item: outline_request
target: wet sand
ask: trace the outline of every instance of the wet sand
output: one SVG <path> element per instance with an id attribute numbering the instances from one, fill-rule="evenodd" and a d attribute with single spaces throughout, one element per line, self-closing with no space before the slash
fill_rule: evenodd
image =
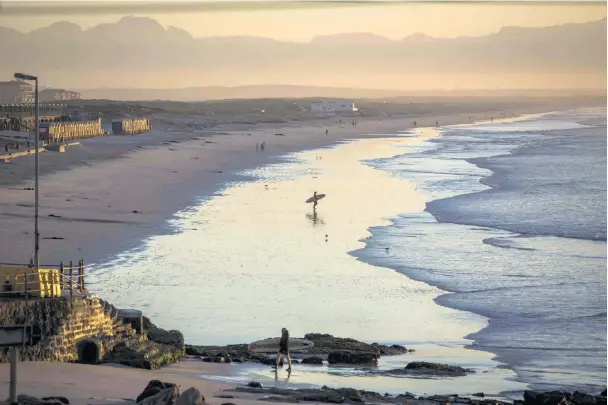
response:
<path id="1" fill-rule="evenodd" d="M 273 162 L 277 157 L 288 153 L 325 146 L 346 139 L 364 138 L 372 134 L 391 134 L 411 127 L 413 120 L 408 117 L 397 118 L 379 117 L 360 119 L 356 128 L 348 122 L 339 126 L 336 116 L 331 120 L 315 120 L 294 122 L 287 126 L 255 125 L 248 129 L 240 125 L 238 130 L 225 123 L 214 131 L 197 132 L 166 130 L 175 126 L 164 121 L 152 133 L 135 136 L 109 136 L 84 139 L 79 147 L 69 148 L 64 153 L 46 152 L 40 155 L 40 255 L 42 264 L 52 265 L 82 258 L 88 263 L 109 260 L 119 252 L 136 247 L 147 236 L 166 234 L 173 231 L 166 223 L 177 211 L 196 204 L 197 199 L 211 196 L 227 182 L 235 180 L 234 172 Z M 33 191 L 24 189 L 33 187 L 33 156 L 14 159 L 10 164 L 0 165 L 0 241 L 0 263 L 28 263 L 33 253 Z M 429 114 L 416 115 L 417 126 L 432 126 L 437 121 L 444 125 L 469 122 L 500 114 L 496 111 L 449 114 L 449 108 L 441 107 L 443 115 Z M 524 106 L 519 112 L 540 112 L 548 108 Z M 256 151 L 256 143 L 266 142 L 265 152 Z M 183 118 L 177 116 L 172 118 L 176 122 Z M 325 136 L 325 128 L 329 128 L 329 136 Z"/>

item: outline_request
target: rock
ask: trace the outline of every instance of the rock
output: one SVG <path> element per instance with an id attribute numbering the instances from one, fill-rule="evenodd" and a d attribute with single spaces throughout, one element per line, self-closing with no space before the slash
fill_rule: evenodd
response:
<path id="1" fill-rule="evenodd" d="M 525 405 L 565 405 L 570 403 L 564 393 L 558 391 L 546 392 L 524 391 L 524 401 Z"/>
<path id="2" fill-rule="evenodd" d="M 169 345 L 173 346 L 181 350 L 185 353 L 185 343 L 183 335 L 180 331 L 174 330 L 165 330 L 158 327 L 151 322 L 149 318 L 142 316 L 143 324 L 143 328 L 149 340 L 157 343 Z"/>
<path id="3" fill-rule="evenodd" d="M 106 348 L 102 361 L 120 364 L 143 369 L 154 370 L 166 365 L 175 363 L 179 361 L 184 357 L 183 350 L 173 345 L 154 342 L 138 336 L 127 339 L 109 343 Z"/>
<path id="4" fill-rule="evenodd" d="M 175 405 L 205 405 L 205 400 L 201 393 L 195 388 L 191 387 L 179 395 L 179 396 L 175 402 Z"/>
<path id="5" fill-rule="evenodd" d="M 356 402 L 361 403 L 365 402 L 363 397 L 359 391 L 355 389 L 351 388 L 342 388 L 334 390 L 346 399 L 344 400 L 349 400 L 352 402 Z"/>
<path id="6" fill-rule="evenodd" d="M 254 388 L 263 388 L 262 384 L 259 382 L 252 381 L 247 384 L 247 387 Z"/>
<path id="7" fill-rule="evenodd" d="M 315 357 L 309 357 L 302 359 L 302 364 L 307 364 L 322 365 L 323 363 L 323 359 L 319 357 L 313 356 Z"/>
<path id="8" fill-rule="evenodd" d="M 446 364 L 425 362 L 411 362 L 403 369 L 396 369 L 380 372 L 383 374 L 396 374 L 400 375 L 415 374 L 433 375 L 444 376 L 464 376 L 467 372 L 471 372 L 473 371 L 457 366 L 451 366 Z"/>
<path id="9" fill-rule="evenodd" d="M 608 396 L 607 395 L 607 389 L 604 389 L 601 393 L 600 395 L 604 397 Z"/>
<path id="10" fill-rule="evenodd" d="M 595 405 L 596 403 L 596 399 L 592 395 L 576 391 L 572 393 L 572 402 L 573 402 L 578 405 Z"/>
<path id="11" fill-rule="evenodd" d="M 270 365 L 275 365 L 277 360 L 269 357 L 264 357 L 266 358 L 262 358 L 259 362 L 263 364 Z M 278 365 L 281 367 L 284 365 L 282 357 Z"/>
<path id="12" fill-rule="evenodd" d="M 213 397 L 228 399 L 234 399 L 235 397 L 231 395 L 221 394 L 217 395 L 216 395 Z"/>
<path id="13" fill-rule="evenodd" d="M 168 388 L 162 390 L 155 395 L 147 397 L 143 400 L 136 402 L 140 405 L 173 405 L 178 397 L 179 393 L 177 386 L 173 385 Z"/>
<path id="14" fill-rule="evenodd" d="M 328 354 L 328 364 L 372 364 L 377 363 L 378 356 L 377 352 L 363 352 L 341 351 L 335 351 Z"/>
<path id="15" fill-rule="evenodd" d="M 156 395 L 163 390 L 173 387 L 177 388 L 175 384 L 166 382 L 162 382 L 158 380 L 151 380 L 144 389 L 140 395 L 136 399 L 137 404 L 146 398 Z"/>
<path id="16" fill-rule="evenodd" d="M 310 392 L 298 395 L 298 399 L 304 401 L 314 402 L 337 403 L 343 403 L 345 398 L 340 395 L 334 393 L 328 392 Z"/>
<path id="17" fill-rule="evenodd" d="M 478 393 L 471 394 L 473 395 L 471 396 L 478 397 L 484 398 L 485 396 L 486 395 L 482 392 L 480 392 Z"/>
<path id="18" fill-rule="evenodd" d="M 36 397 L 20 394 L 22 395 L 18 395 L 17 399 L 17 403 L 20 405 L 38 405 L 43 403 L 44 401 Z"/>
<path id="19" fill-rule="evenodd" d="M 64 397 L 57 396 L 54 396 L 50 397 L 45 397 L 41 398 L 42 400 L 47 401 L 58 401 L 66 405 L 69 405 L 70 403 L 68 399 Z"/>
<path id="20" fill-rule="evenodd" d="M 284 403 L 299 403 L 299 399 L 292 397 L 279 396 L 275 395 L 271 395 L 269 396 L 265 396 L 258 399 L 261 401 L 275 402 Z"/>

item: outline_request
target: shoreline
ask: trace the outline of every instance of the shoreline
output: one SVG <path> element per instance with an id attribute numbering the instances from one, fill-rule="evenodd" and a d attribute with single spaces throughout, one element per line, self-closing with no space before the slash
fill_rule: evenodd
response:
<path id="1" fill-rule="evenodd" d="M 211 189 L 215 190 L 214 192 L 206 196 L 190 197 L 189 201 L 199 201 L 218 193 L 217 185 L 221 184 L 221 190 L 223 190 L 241 178 L 234 172 L 240 172 L 248 168 L 240 169 L 229 169 L 231 168 L 222 170 L 224 173 L 218 173 L 226 176 L 221 176 L 221 179 L 207 183 L 207 192 Z M 159 225 L 155 228 L 144 228 L 147 229 L 151 229 L 160 230 L 161 234 L 172 233 L 171 228 L 172 227 L 171 223 L 176 217 L 176 213 L 178 214 L 185 209 L 178 209 L 168 218 L 162 219 L 164 214 L 170 210 L 163 210 L 162 213 L 156 213 L 147 218 L 143 221 L 139 222 L 140 225 L 149 225 L 154 222 L 163 223 L 163 225 Z M 265 156 L 262 163 L 257 162 L 255 167 L 265 166 L 273 162 L 283 161 L 286 157 L 286 155 L 290 155 L 299 151 L 310 150 L 310 147 L 301 144 L 295 147 L 297 149 L 287 150 L 294 145 L 286 146 L 284 151 L 268 156 Z M 321 148 L 328 147 L 344 142 L 355 139 L 370 138 L 374 136 L 356 135 L 346 134 L 340 139 L 333 139 L 328 143 L 325 141 L 324 145 L 320 146 Z M 177 188 L 182 187 L 198 175 L 200 175 L 200 171 L 195 169 L 186 167 L 185 170 L 192 170 L 192 173 L 188 175 L 186 179 L 182 179 Z M 96 163 L 96 165 L 114 165 L 119 159 L 112 159 Z M 192 145 L 201 141 L 199 140 L 193 140 L 180 144 L 175 144 L 186 148 L 187 149 Z M 274 139 L 274 131 L 281 130 L 276 128 L 265 131 L 265 135 L 267 138 Z M 144 237 L 143 241 L 137 244 L 140 248 L 145 245 L 146 241 L 150 236 L 158 233 L 147 232 L 147 236 Z M 182 157 L 184 156 L 195 157 L 188 154 L 188 150 L 176 150 Z M 137 154 L 141 157 L 145 151 L 141 153 L 135 152 L 135 156 L 127 157 L 123 160 L 133 159 Z M 74 170 L 74 167 L 67 172 L 60 172 L 54 173 L 60 177 L 65 176 L 58 173 L 68 173 Z M 230 167 L 230 162 L 222 162 L 220 163 L 227 166 L 221 166 L 221 168 Z M 122 213 L 123 219 L 123 226 L 127 222 L 125 213 Z M 402 125 L 406 122 L 405 118 L 402 122 L 395 123 L 395 125 Z M 156 153 L 152 153 L 151 156 L 156 157 L 160 155 Z M 186 205 L 186 209 L 193 206 L 191 203 L 190 205 Z M 384 138 L 389 137 L 386 135 L 378 135 Z M 209 139 L 213 140 L 218 139 L 213 136 Z M 245 150 L 246 154 L 250 154 L 250 150 Z M 168 145 L 167 150 L 170 146 L 172 148 L 176 145 Z M 135 158 L 140 162 L 143 160 L 139 158 Z M 371 132 L 384 132 L 382 131 L 368 131 Z M 307 131 L 311 129 L 311 127 L 307 127 Z M 108 230 L 108 234 L 110 234 L 112 230 Z M 401 128 L 401 130 L 405 130 L 408 128 Z M 115 171 L 112 174 L 120 173 Z M 69 233 L 70 229 L 66 228 L 66 229 Z M 252 163 L 251 161 L 247 161 L 247 163 Z M 146 234 L 146 232 L 142 232 L 141 234 Z M 40 191 L 44 193 L 44 189 Z M 162 204 L 166 204 L 165 200 Z M 251 179 L 246 180 L 251 182 Z M 57 184 L 61 183 L 59 180 Z M 0 258 L 2 256 L 0 251 Z M 175 149 L 180 149 L 179 147 Z M 225 173 L 230 171 L 230 173 Z"/>
<path id="2" fill-rule="evenodd" d="M 447 219 L 440 219 L 435 216 L 436 213 L 428 209 L 429 203 L 457 198 L 465 195 L 492 192 L 496 188 L 485 180 L 497 174 L 491 168 L 490 159 L 514 154 L 524 149 L 538 147 L 538 145 L 519 145 L 507 152 L 500 152 L 495 155 L 461 159 L 479 168 L 487 169 L 491 173 L 479 177 L 479 183 L 488 186 L 487 190 L 479 191 L 472 190 L 468 192 L 449 197 L 433 197 L 427 201 L 424 213 L 430 216 L 439 224 L 458 225 L 473 227 L 485 228 L 517 237 L 553 237 L 571 239 L 579 239 L 583 241 L 605 243 L 605 239 L 579 238 L 572 236 L 567 236 L 536 234 L 528 235 L 505 228 L 497 228 L 490 225 L 481 225 L 474 222 L 460 221 L 454 221 Z M 468 334 L 465 338 L 473 340 L 471 344 L 466 345 L 467 349 L 494 353 L 500 361 L 505 361 L 500 356 L 504 352 L 498 349 L 493 350 L 491 345 L 479 344 L 477 340 L 480 334 L 485 330 L 489 328 L 494 318 L 491 313 L 476 311 L 466 305 L 459 305 L 451 300 L 454 294 L 463 294 L 460 290 L 452 288 L 446 288 L 445 284 L 427 277 L 417 275 L 415 271 L 394 270 L 411 278 L 436 286 L 446 292 L 432 300 L 438 305 L 481 315 L 488 320 L 488 324 L 480 330 Z M 390 219 L 390 224 L 386 226 L 374 227 L 370 230 L 371 234 L 370 241 L 375 235 L 374 228 L 387 229 L 404 225 L 397 220 L 407 218 L 408 214 L 400 214 Z M 536 382 L 528 384 L 534 389 L 547 388 L 542 383 Z M 517 364 L 504 363 L 506 367 L 517 372 Z M 380 266 L 392 268 L 390 264 L 380 262 Z M 561 384 L 569 390 L 576 386 Z M 524 378 L 518 375 L 518 381 L 524 382 Z M 533 114 L 529 117 L 541 116 L 546 114 Z M 508 395 L 510 391 L 504 391 L 500 394 Z M 360 255 L 356 255 L 357 259 L 364 260 Z M 588 128 L 595 128 L 596 123 Z M 556 113 L 561 111 L 554 111 L 547 114 Z M 575 110 L 568 110 L 564 112 L 572 112 Z M 376 264 L 373 259 L 369 262 Z M 366 247 L 370 245 L 366 242 Z"/>
<path id="3" fill-rule="evenodd" d="M 85 259 L 87 263 L 97 263 L 109 260 L 121 252 L 136 249 L 151 236 L 174 233 L 171 223 L 175 215 L 214 195 L 231 183 L 240 179 L 235 173 L 276 162 L 284 155 L 336 144 L 349 139 L 369 138 L 371 134 L 393 134 L 413 128 L 412 120 L 417 120 L 418 127 L 432 127 L 437 119 L 443 125 L 464 124 L 484 119 L 497 111 L 392 118 L 370 117 L 361 120 L 356 127 L 337 123 L 337 116 L 322 122 L 318 120 L 292 122 L 294 126 L 262 124 L 235 129 L 225 125 L 198 133 L 159 129 L 137 136 L 108 136 L 83 139 L 80 147 L 67 149 L 64 153 L 40 154 L 41 176 L 40 210 L 41 264 L 57 265 L 61 261 Z M 31 195 L 32 180 L 27 180 L 33 158 L 25 157 L 0 168 L 3 194 L 0 198 L 0 239 L 14 239 L 12 243 L 0 247 L 2 262 L 27 263 L 30 257 L 31 233 L 27 221 L 33 217 Z M 518 110 L 520 114 L 545 112 L 548 107 L 523 105 Z M 267 151 L 255 154 L 255 142 L 268 141 Z M 55 237 L 58 232 L 65 240 L 46 241 L 44 237 Z M 79 232 L 74 229 L 78 223 L 90 232 Z M 176 124 L 163 117 L 167 129 Z M 106 241 L 104 248 L 95 243 L 93 239 Z M 2 170 L 16 173 L 16 177 L 3 175 Z M 188 190 L 188 184 L 197 184 L 198 190 Z M 328 126 L 331 134 L 327 138 L 322 132 Z M 132 195 L 133 186 L 137 188 L 139 196 Z M 184 118 L 175 116 L 178 123 Z M 279 138 L 276 133 L 288 134 Z M 201 159 L 210 159 L 208 164 Z M 48 218 L 50 214 L 60 216 Z M 73 246 L 77 239 L 79 246 Z"/>

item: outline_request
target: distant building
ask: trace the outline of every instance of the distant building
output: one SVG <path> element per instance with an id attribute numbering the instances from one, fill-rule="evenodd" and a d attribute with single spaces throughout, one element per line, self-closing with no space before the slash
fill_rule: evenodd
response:
<path id="1" fill-rule="evenodd" d="M 63 89 L 56 89 L 48 88 L 40 91 L 39 96 L 41 102 L 67 101 L 68 100 L 78 100 L 81 98 L 80 93 L 72 91 L 68 91 Z"/>
<path id="2" fill-rule="evenodd" d="M 31 85 L 23 81 L 13 80 L 14 81 L 0 82 L 0 104 L 19 104 L 34 103 L 34 96 Z"/>
<path id="3" fill-rule="evenodd" d="M 348 112 L 354 112 L 358 111 L 353 102 L 341 101 L 329 101 L 323 102 L 311 103 L 310 109 L 312 113 L 325 113 Z"/>

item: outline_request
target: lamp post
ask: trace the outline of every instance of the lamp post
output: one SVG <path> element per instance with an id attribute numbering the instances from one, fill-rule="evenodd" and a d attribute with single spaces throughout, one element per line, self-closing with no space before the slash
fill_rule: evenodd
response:
<path id="1" fill-rule="evenodd" d="M 35 125 L 34 143 L 35 151 L 35 213 L 34 224 L 35 230 L 34 235 L 35 239 L 34 266 L 36 273 L 38 273 L 39 267 L 39 231 L 38 227 L 39 207 L 39 132 L 40 134 L 39 125 L 39 111 L 38 88 L 38 77 L 21 73 L 15 73 L 14 76 L 15 79 L 31 81 L 35 81 L 35 96 L 34 100 L 35 106 L 34 105 Z"/>

